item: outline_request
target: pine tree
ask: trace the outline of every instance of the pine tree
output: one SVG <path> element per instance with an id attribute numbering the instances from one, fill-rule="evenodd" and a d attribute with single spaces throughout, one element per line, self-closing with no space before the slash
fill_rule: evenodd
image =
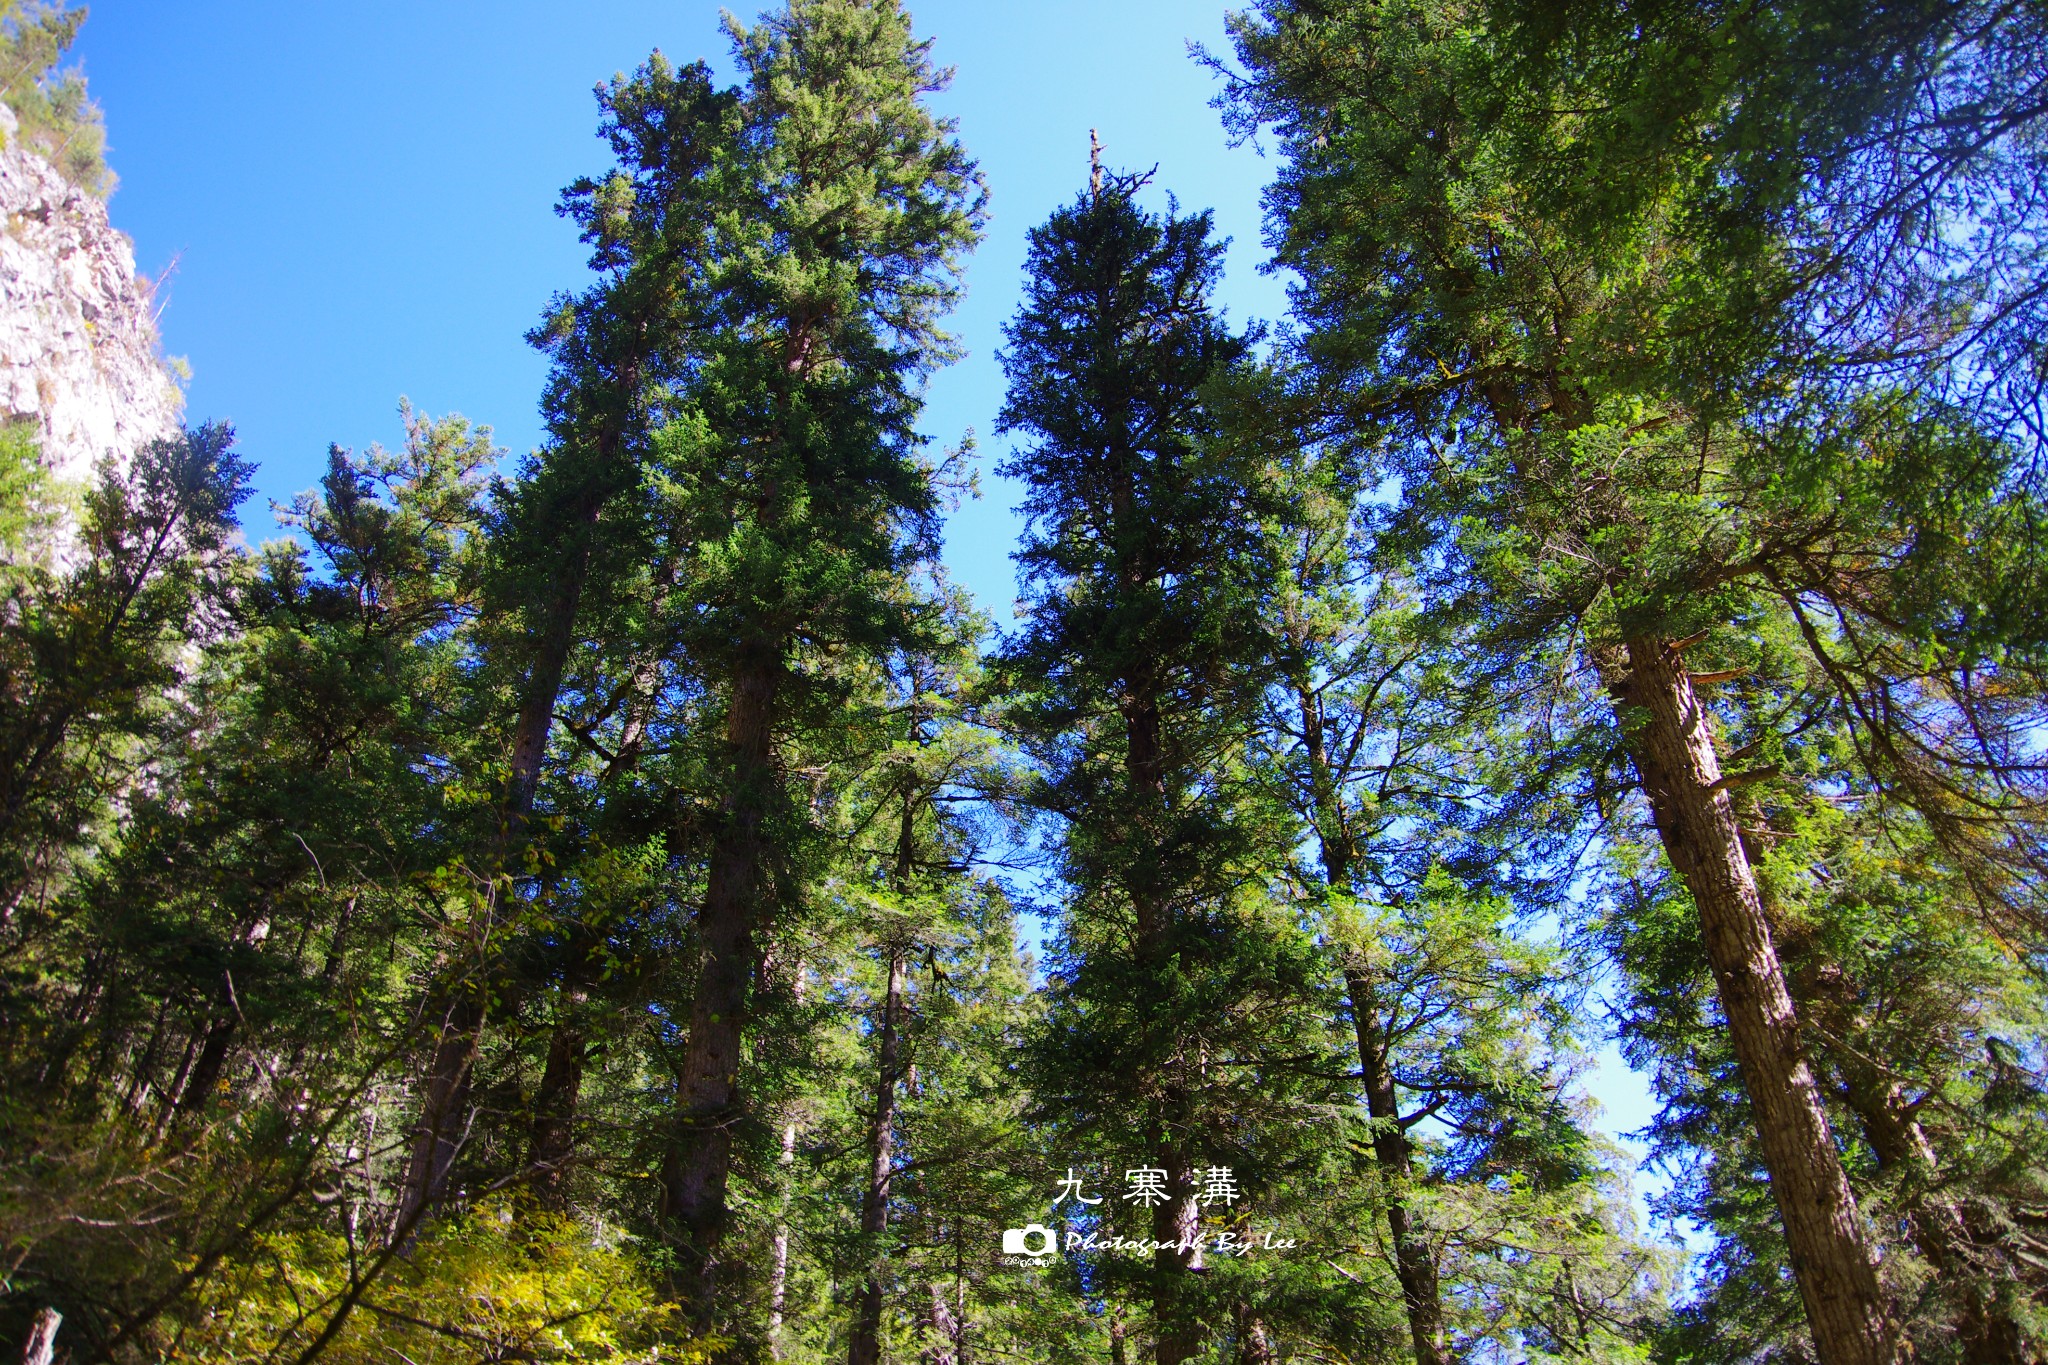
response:
<path id="1" fill-rule="evenodd" d="M 1276 4 L 1240 27 L 1240 52 L 1252 69 L 1239 116 L 1279 124 L 1291 158 L 1275 193 L 1282 259 L 1302 272 L 1309 346 L 1356 416 L 1386 418 L 1406 503 L 1409 553 L 1434 567 L 1443 608 L 1480 623 L 1502 686 L 1540 686 L 1543 675 L 1594 677 L 1612 706 L 1612 753 L 1626 757 L 1664 850 L 1696 907 L 1818 1349 L 1825 1361 L 1893 1360 L 1898 1334 L 1801 1032 L 1730 794 L 1759 770 L 1725 771 L 1704 686 L 1763 615 L 1779 609 L 1801 623 L 1814 660 L 1841 678 L 1842 704 L 1865 713 L 1889 706 L 1896 724 L 1868 729 L 1880 757 L 1913 748 L 1929 810 L 1984 783 L 1959 749 L 1902 740 L 1920 724 L 1903 695 L 1929 684 L 1900 649 L 1863 647 L 1900 630 L 1928 641 L 1956 673 L 1995 664 L 1970 634 L 1910 616 L 1904 574 L 1850 572 L 1849 563 L 1900 566 L 1925 553 L 1921 572 L 1938 574 L 1958 498 L 2010 515 L 2009 487 L 1982 481 L 1995 460 L 1964 414 L 1884 379 L 1837 397 L 1838 423 L 1782 423 L 1667 382 L 1679 351 L 1662 330 L 1662 302 L 1710 286 L 1711 251 L 1683 213 L 1685 177 L 1704 173 L 1696 144 L 1659 168 L 1662 179 L 1565 214 L 1546 195 L 1581 155 L 1578 103 L 1554 88 L 1518 86 L 1478 7 L 1420 4 L 1389 11 Z M 2031 835 L 2003 845 L 2023 864 Z M 1884 452 L 1867 465 L 1847 457 L 1847 448 Z M 2009 736 L 2016 717 L 2006 710 L 1989 726 Z M 1994 563 L 1963 554 L 1965 577 Z"/>
<path id="2" fill-rule="evenodd" d="M 699 360 L 689 345 L 691 291 L 702 284 L 703 246 L 719 201 L 706 176 L 733 133 L 732 97 L 714 91 L 703 65 L 674 70 L 657 56 L 632 84 L 619 79 L 599 90 L 605 134 L 622 166 L 602 181 L 581 179 L 566 191 L 561 211 L 577 221 L 603 281 L 578 297 L 556 299 L 547 321 L 528 338 L 555 361 L 542 405 L 551 439 L 504 498 L 493 536 L 495 616 L 517 620 L 521 629 L 494 628 L 486 637 L 495 666 L 518 676 L 508 767 L 499 807 L 499 848 L 479 861 L 486 911 L 472 922 L 471 973 L 453 978 L 425 1085 L 401 1218 L 413 1224 L 445 1194 L 466 1122 L 488 999 L 507 969 L 495 952 L 506 879 L 525 873 L 532 815 L 572 653 L 596 612 L 585 596 L 614 586 L 618 566 L 646 560 L 640 488 L 650 437 L 650 406 L 664 383 Z M 554 1170 L 580 1079 L 573 1021 L 560 1040 L 533 1157 L 542 1170 Z M 571 956 L 590 951 L 572 932 Z"/>
<path id="3" fill-rule="evenodd" d="M 1060 821 L 1058 859 L 1066 894 L 1038 1087 L 1069 1142 L 1084 1142 L 1108 1169 L 1151 1172 L 1161 1187 L 1139 1227 L 1108 1224 L 1157 1245 L 1148 1274 L 1140 1275 L 1161 1365 L 1188 1360 L 1221 1315 L 1198 1287 L 1202 1170 L 1228 1156 L 1254 1192 L 1273 1181 L 1297 1104 L 1313 1104 L 1319 1082 L 1278 1060 L 1318 1055 L 1331 1040 L 1312 1010 L 1312 954 L 1293 917 L 1270 894 L 1284 858 L 1285 826 L 1247 757 L 1273 651 L 1257 609 L 1266 571 L 1260 509 L 1263 452 L 1229 440 L 1211 397 L 1248 355 L 1252 339 L 1229 330 L 1207 300 L 1220 268 L 1207 214 L 1148 214 L 1133 201 L 1140 182 L 1111 175 L 1032 233 L 1025 304 L 1008 331 L 1009 394 L 999 426 L 1029 440 L 1004 468 L 1025 482 L 1030 530 L 1018 556 L 1028 592 L 1027 624 L 1002 652 L 1018 725 L 1044 775 L 1035 801 Z"/>
<path id="4" fill-rule="evenodd" d="M 1453 1360 L 1482 1338 L 1525 1352 L 1612 1350 L 1639 1333 L 1656 1300 L 1657 1256 L 1632 1239 L 1605 1161 L 1575 1110 L 1569 1090 L 1582 1035 L 1572 1022 L 1584 987 L 1555 952 L 1521 940 L 1489 882 L 1531 890 L 1532 880 L 1499 867 L 1539 846 L 1501 797 L 1497 775 L 1518 737 L 1492 697 L 1474 697 L 1454 680 L 1455 643 L 1429 638 L 1399 568 L 1373 556 L 1374 509 L 1354 493 L 1355 470 L 1342 442 L 1309 442 L 1283 464 L 1286 499 L 1271 528 L 1280 577 L 1266 604 L 1282 647 L 1280 676 L 1271 692 L 1265 742 L 1310 850 L 1302 874 L 1348 1017 L 1391 1268 L 1416 1361 Z M 1283 392 L 1255 405 L 1253 421 L 1314 430 Z M 1439 1124 L 1455 1135 L 1447 1145 L 1425 1136 Z"/>
<path id="5" fill-rule="evenodd" d="M 672 1141 L 663 1159 L 661 1224 L 677 1258 L 676 1290 L 700 1322 L 712 1322 L 731 1270 L 721 1274 L 735 1120 L 745 1107 L 739 1076 L 760 938 L 798 898 L 784 878 L 810 834 L 790 781 L 785 746 L 830 713 L 838 685 L 822 660 L 840 650 L 877 656 L 918 639 L 925 615 L 897 590 L 911 564 L 932 555 L 935 501 L 915 424 L 920 379 L 952 354 L 937 319 L 955 298 L 958 257 L 976 240 L 982 200 L 970 161 L 920 98 L 945 82 L 897 4 L 856 0 L 803 0 L 732 38 L 745 81 L 737 135 L 716 168 L 721 210 L 706 249 L 694 367 L 672 383 L 658 435 L 661 535 L 687 551 L 674 596 L 675 642 L 716 702 L 702 768 L 720 805 L 709 826 L 704 895 L 694 931 L 697 968 Z"/>
<path id="6" fill-rule="evenodd" d="M 8 143 L 21 145 L 47 160 L 74 183 L 103 198 L 112 192 L 115 179 L 104 162 L 105 131 L 100 109 L 88 96 L 83 76 L 77 70 L 59 71 L 56 66 L 75 41 L 87 10 L 45 0 L 0 0 L 0 100 L 14 116 L 16 128 Z"/>

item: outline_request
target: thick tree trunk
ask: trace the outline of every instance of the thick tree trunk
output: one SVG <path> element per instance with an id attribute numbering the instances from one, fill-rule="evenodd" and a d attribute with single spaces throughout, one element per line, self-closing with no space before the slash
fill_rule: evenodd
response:
<path id="1" fill-rule="evenodd" d="M 1386 1214 L 1417 1365 L 1446 1365 L 1449 1360 L 1437 1267 L 1427 1245 L 1415 1226 L 1405 1198 L 1413 1179 L 1411 1143 L 1401 1125 L 1389 1054 L 1379 1022 L 1380 1004 L 1369 974 L 1352 968 L 1345 973 L 1369 1115 L 1373 1121 L 1374 1154 L 1385 1188 Z"/>
<path id="2" fill-rule="evenodd" d="M 1954 1287 L 1960 1302 L 1959 1333 L 1966 1365 L 2032 1365 L 2022 1330 L 2010 1313 L 2001 1309 L 1975 1274 L 1976 1247 L 1964 1214 L 1954 1203 L 1930 1191 L 1938 1175 L 1936 1154 L 1897 1084 L 1858 1070 L 1846 1079 L 1846 1097 L 1884 1171 L 1902 1171 L 1907 1182 L 1907 1231 L 1914 1245 L 1940 1278 Z"/>
<path id="3" fill-rule="evenodd" d="M 775 778 L 770 759 L 779 668 L 773 661 L 744 665 L 734 677 L 727 718 L 727 743 L 732 784 L 712 848 L 705 898 L 699 916 L 700 965 L 678 1098 L 678 1131 L 663 1169 L 661 1217 L 678 1257 L 672 1289 L 701 1325 L 710 1323 L 718 1281 L 720 1245 L 724 1234 L 739 1060 L 755 956 L 755 936 L 765 896 L 763 825 Z"/>
<path id="4" fill-rule="evenodd" d="M 1816 1350 L 1823 1365 L 1891 1365 L 1900 1358 L 1899 1341 L 1877 1279 L 1872 1249 L 1839 1158 L 1815 1078 L 1804 1055 L 1792 1003 L 1722 777 L 1708 721 L 1676 649 L 1660 638 L 1633 638 L 1627 644 L 1625 677 L 1608 660 L 1609 684 L 1622 706 L 1627 742 L 1668 857 L 1692 894 L 1752 1110 Z"/>
<path id="5" fill-rule="evenodd" d="M 848 1355 L 849 1365 L 879 1365 L 884 1289 L 879 1265 L 881 1236 L 886 1232 L 894 1166 L 894 1137 L 900 1058 L 899 1018 L 904 984 L 904 954 L 900 945 L 891 944 L 888 952 L 887 979 L 878 1043 L 878 1074 L 874 1109 L 868 1135 L 870 1169 L 862 1203 L 861 1231 L 873 1258 L 857 1302 Z"/>

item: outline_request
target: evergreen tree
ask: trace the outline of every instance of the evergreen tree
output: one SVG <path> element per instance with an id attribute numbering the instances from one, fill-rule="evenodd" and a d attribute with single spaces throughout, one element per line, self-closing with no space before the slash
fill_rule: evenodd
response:
<path id="1" fill-rule="evenodd" d="M 641 483 L 661 387 L 701 359 L 686 341 L 696 320 L 688 309 L 704 275 L 703 245 L 720 202 L 706 177 L 734 133 L 731 95 L 716 93 L 702 64 L 676 71 L 657 56 L 635 81 L 599 87 L 604 134 L 622 165 L 603 181 L 579 180 L 565 194 L 561 211 L 578 222 L 602 281 L 579 297 L 557 299 L 546 322 L 528 337 L 555 361 L 543 405 L 551 440 L 502 498 L 492 538 L 494 625 L 482 638 L 496 669 L 512 675 L 516 709 L 499 812 L 498 848 L 479 860 L 486 911 L 471 922 L 470 973 L 452 977 L 422 1098 L 402 1217 L 413 1223 L 445 1195 L 466 1126 L 487 1001 L 508 969 L 499 954 L 507 879 L 528 872 L 532 814 L 572 655 L 594 616 L 620 596 L 620 569 L 648 560 Z M 571 1015 L 555 1044 L 532 1155 L 543 1172 L 557 1169 L 580 1081 L 578 1026 Z M 587 934 L 570 925 L 560 937 L 571 994 L 591 948 Z M 649 659 L 629 687 L 628 714 L 644 714 L 651 685 Z M 616 781 L 639 745 L 628 735 L 604 776 Z"/>
<path id="2" fill-rule="evenodd" d="M 57 64 L 74 43 L 87 10 L 45 0 L 0 0 L 0 100 L 14 116 L 16 129 L 8 144 L 20 144 L 54 165 L 66 178 L 102 198 L 112 192 L 114 180 L 103 159 L 105 135 L 101 112 L 88 96 L 84 79 L 77 70 L 58 71 Z"/>
<path id="3" fill-rule="evenodd" d="M 1706 683 L 1725 678 L 1753 634 L 1773 611 L 1787 614 L 1871 742 L 1866 762 L 1917 788 L 1931 820 L 1953 819 L 1951 799 L 2024 816 L 1966 746 L 1938 742 L 1937 678 L 2004 668 L 1975 626 L 1934 620 L 1905 605 L 1923 576 L 1999 581 L 2006 560 L 1965 550 L 1954 516 L 2029 519 L 2027 493 L 1995 474 L 2008 457 L 1941 395 L 1879 373 L 1832 396 L 1821 420 L 1789 421 L 1676 382 L 1687 344 L 1665 308 L 1713 287 L 1717 248 L 1686 214 L 1685 186 L 1706 172 L 1711 150 L 1687 140 L 1628 191 L 1561 214 L 1548 190 L 1597 162 L 1567 82 L 1522 84 L 1483 7 L 1420 4 L 1393 10 L 1275 4 L 1240 28 L 1240 51 L 1253 69 L 1238 114 L 1280 126 L 1291 158 L 1275 194 L 1283 259 L 1304 273 L 1300 309 L 1316 331 L 1309 344 L 1356 415 L 1390 419 L 1406 505 L 1406 551 L 1435 570 L 1444 609 L 1469 616 L 1491 648 L 1495 686 L 1540 688 L 1544 676 L 1595 678 L 1614 708 L 1578 741 L 1613 727 L 1591 774 L 1597 791 L 1619 757 L 1633 769 L 1665 852 L 1696 908 L 1818 1351 L 1829 1362 L 1895 1359 L 1899 1335 L 1802 1037 L 1731 793 L 1765 771 L 1724 772 Z M 2033 833 L 2008 819 L 1989 841 L 1991 865 L 2030 865 Z M 1999 701 L 1972 742 L 2008 754 L 2025 711 Z M 2010 656 L 2013 684 L 2033 694 L 2024 657 Z M 1778 239 L 1754 239 L 1761 262 Z"/>
<path id="4" fill-rule="evenodd" d="M 897 591 L 910 565 L 933 554 L 935 497 L 916 431 L 919 380 L 952 353 L 937 320 L 955 298 L 958 256 L 976 240 L 982 200 L 970 161 L 920 98 L 945 82 L 894 0 L 801 0 L 754 28 L 731 30 L 744 79 L 737 134 L 717 166 L 721 210 L 705 256 L 694 369 L 672 383 L 657 440 L 663 537 L 688 551 L 674 595 L 675 640 L 713 699 L 702 771 L 719 804 L 709 821 L 703 900 L 695 925 L 696 974 L 672 1140 L 663 1160 L 661 1224 L 677 1258 L 676 1291 L 707 1324 L 738 1276 L 721 1271 L 735 1122 L 745 1110 L 739 1075 L 761 936 L 800 901 L 793 873 L 812 834 L 789 777 L 790 744 L 834 714 L 843 686 L 823 664 L 840 650 L 877 657 L 920 637 L 927 614 Z"/>
<path id="5" fill-rule="evenodd" d="M 1476 883 L 1531 884 L 1497 865 L 1539 845 L 1498 778 L 1520 737 L 1492 697 L 1475 697 L 1453 679 L 1453 650 L 1425 633 L 1395 565 L 1377 572 L 1370 553 L 1374 514 L 1353 492 L 1353 465 L 1336 442 L 1301 449 L 1285 467 L 1286 506 L 1273 520 L 1274 553 L 1282 571 L 1267 601 L 1282 648 L 1282 672 L 1270 695 L 1266 742 L 1312 853 L 1302 872 L 1348 1015 L 1393 1278 L 1419 1363 L 1456 1359 L 1483 1338 L 1527 1354 L 1623 1351 L 1643 1334 L 1656 1301 L 1658 1257 L 1633 1240 L 1603 1153 L 1584 1131 L 1569 1091 L 1582 1035 L 1574 1020 L 1585 989 L 1556 953 L 1520 940 L 1507 921 L 1505 900 L 1461 884 L 1447 869 L 1457 865 Z M 1291 409 L 1284 396 L 1258 405 L 1259 421 Z"/>
<path id="6" fill-rule="evenodd" d="M 1253 1194 L 1276 1178 L 1297 1110 L 1322 1098 L 1328 1033 L 1302 1001 L 1314 993 L 1311 947 L 1272 886 L 1284 859 L 1285 826 L 1247 757 L 1273 653 L 1257 609 L 1266 571 L 1259 506 L 1263 452 L 1228 440 L 1211 395 L 1248 356 L 1252 339 L 1232 332 L 1208 304 L 1221 256 L 1206 214 L 1152 216 L 1133 202 L 1139 181 L 1111 175 L 1032 233 L 1025 304 L 1008 332 L 1009 393 L 1000 426 L 1030 439 L 1004 469 L 1026 482 L 1030 529 L 1021 552 L 1029 623 L 1004 648 L 1003 665 L 1017 692 L 1014 717 L 1044 775 L 1035 801 L 1060 821 L 1058 864 L 1066 889 L 1038 1098 L 1059 1113 L 1062 1140 L 1086 1144 L 1108 1170 L 1151 1174 L 1140 1226 L 1103 1221 L 1156 1247 L 1148 1273 L 1134 1277 L 1148 1299 L 1157 1360 L 1172 1365 L 1196 1355 L 1221 1316 L 1196 1286 L 1205 1262 L 1200 1226 L 1206 1170 L 1228 1164 Z M 1109 1260 L 1101 1268 L 1113 1295 L 1122 1273 Z"/>

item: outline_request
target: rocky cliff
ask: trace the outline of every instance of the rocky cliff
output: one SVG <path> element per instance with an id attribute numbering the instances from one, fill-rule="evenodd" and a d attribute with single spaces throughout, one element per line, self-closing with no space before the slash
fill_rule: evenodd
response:
<path id="1" fill-rule="evenodd" d="M 103 458 L 123 464 L 142 444 L 178 429 L 183 395 L 159 356 L 151 285 L 136 274 L 131 241 L 111 226 L 105 202 L 65 180 L 48 162 L 15 146 L 13 114 L 0 104 L 0 421 L 24 419 L 35 422 L 45 462 L 59 479 L 85 481 Z"/>

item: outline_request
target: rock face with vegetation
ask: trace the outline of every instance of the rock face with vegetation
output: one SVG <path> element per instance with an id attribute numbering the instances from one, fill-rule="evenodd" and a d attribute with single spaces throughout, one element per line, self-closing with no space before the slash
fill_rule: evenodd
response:
<path id="1" fill-rule="evenodd" d="M 176 431 L 182 404 L 181 392 L 159 356 L 152 287 L 136 273 L 131 242 L 111 226 L 106 204 L 24 143 L 12 110 L 0 115 L 6 145 L 0 151 L 0 420 L 33 422 L 49 471 L 63 481 L 84 481 L 103 459 L 125 464 L 140 445 Z"/>

